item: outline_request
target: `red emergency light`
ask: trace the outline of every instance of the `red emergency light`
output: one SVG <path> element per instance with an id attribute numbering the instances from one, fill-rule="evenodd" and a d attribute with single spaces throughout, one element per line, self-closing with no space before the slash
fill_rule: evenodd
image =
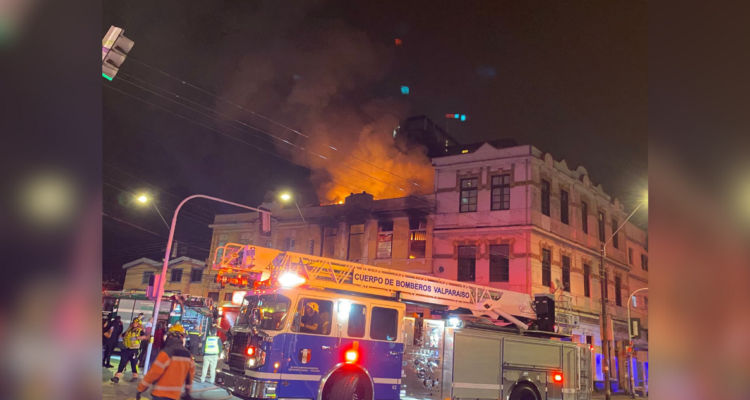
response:
<path id="1" fill-rule="evenodd" d="M 253 346 L 249 346 L 246 351 L 246 354 L 249 356 L 254 356 L 256 352 L 256 348 Z"/>
<path id="2" fill-rule="evenodd" d="M 555 382 L 559 382 L 562 383 L 563 379 L 563 377 L 561 373 L 555 373 L 553 377 L 553 379 Z"/>
<path id="3" fill-rule="evenodd" d="M 353 344 L 352 348 L 346 351 L 345 354 L 344 359 L 345 357 L 345 362 L 349 364 L 357 362 L 358 358 L 359 358 L 358 345 L 358 341 L 354 341 Z"/>

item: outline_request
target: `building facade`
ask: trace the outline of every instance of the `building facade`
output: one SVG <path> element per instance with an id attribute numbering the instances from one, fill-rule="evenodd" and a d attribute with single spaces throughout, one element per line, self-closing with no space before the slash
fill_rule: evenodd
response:
<path id="1" fill-rule="evenodd" d="M 213 265 L 213 259 L 216 255 L 216 249 L 229 243 L 250 244 L 282 250 L 356 262 L 420 274 L 432 274 L 432 225 L 434 220 L 431 215 L 434 205 L 431 196 L 417 196 L 392 199 L 374 200 L 372 195 L 365 193 L 349 195 L 342 204 L 303 208 L 299 210 L 295 207 L 281 208 L 280 204 L 265 204 L 261 207 L 272 212 L 271 234 L 264 234 L 260 228 L 260 221 L 257 213 L 217 215 L 212 226 L 214 232 L 209 263 Z M 208 296 L 222 300 L 231 299 L 232 293 L 240 289 L 230 286 L 222 287 L 216 283 L 210 285 Z"/>
<path id="2" fill-rule="evenodd" d="M 584 167 L 570 169 L 564 161 L 555 161 L 551 155 L 531 146 L 503 147 L 485 143 L 479 146 L 469 146 L 444 157 L 434 158 L 436 203 L 433 248 L 435 275 L 530 294 L 553 293 L 559 307 L 566 308 L 577 317 L 572 340 L 593 345 L 596 351 L 595 361 L 596 379 L 602 389 L 604 379 L 601 363 L 601 247 L 607 242 L 605 266 L 610 276 L 606 286 L 610 332 L 614 333 L 611 355 L 612 386 L 615 390 L 628 388 L 628 378 L 625 356 L 628 336 L 627 305 L 630 293 L 648 284 L 645 232 L 628 222 L 613 236 L 628 216 L 620 203 L 592 184 Z M 640 293 L 632 313 L 640 319 L 641 328 L 647 333 L 647 292 Z M 642 343 L 635 365 L 641 376 L 647 376 L 647 345 Z"/>
<path id="3" fill-rule="evenodd" d="M 198 260 L 187 257 L 178 257 L 169 262 L 165 284 L 165 292 L 170 291 L 197 296 L 203 296 L 206 291 L 208 272 L 205 260 Z M 147 290 L 150 277 L 157 274 L 161 274 L 164 262 L 152 260 L 147 258 L 140 258 L 140 259 L 124 264 L 122 268 L 126 270 L 126 275 L 123 290 Z"/>

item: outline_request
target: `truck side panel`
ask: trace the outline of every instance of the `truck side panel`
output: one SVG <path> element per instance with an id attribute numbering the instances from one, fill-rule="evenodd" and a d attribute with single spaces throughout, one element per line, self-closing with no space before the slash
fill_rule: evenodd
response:
<path id="1" fill-rule="evenodd" d="M 501 362 L 502 358 L 501 349 L 502 338 L 488 338 L 469 335 L 458 332 L 455 335 L 455 347 L 453 365 L 453 397 L 480 399 L 497 399 L 501 397 L 501 387 L 502 381 Z"/>
<path id="2" fill-rule="evenodd" d="M 513 365 L 519 365 L 561 369 L 560 345 L 551 343 L 535 343 L 519 341 L 511 339 L 505 339 L 504 352 L 504 362 Z"/>

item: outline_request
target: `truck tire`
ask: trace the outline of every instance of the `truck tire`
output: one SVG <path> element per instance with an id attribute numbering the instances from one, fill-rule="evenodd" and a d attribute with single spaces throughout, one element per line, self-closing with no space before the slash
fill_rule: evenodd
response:
<path id="1" fill-rule="evenodd" d="M 511 394 L 510 400 L 540 400 L 535 390 L 530 385 L 526 384 L 521 384 L 514 389 Z"/>
<path id="2" fill-rule="evenodd" d="M 338 378 L 333 384 L 328 399 L 323 400 L 365 400 L 365 390 L 364 385 L 360 383 L 360 376 L 357 374 L 347 374 Z"/>

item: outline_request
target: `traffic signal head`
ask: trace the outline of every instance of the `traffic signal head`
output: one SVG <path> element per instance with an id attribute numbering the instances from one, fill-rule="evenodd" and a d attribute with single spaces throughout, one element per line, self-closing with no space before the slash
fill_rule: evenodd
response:
<path id="1" fill-rule="evenodd" d="M 122 35 L 123 30 L 112 26 L 102 41 L 102 76 L 110 81 L 114 78 L 122 64 L 134 45 L 133 41 Z"/>

